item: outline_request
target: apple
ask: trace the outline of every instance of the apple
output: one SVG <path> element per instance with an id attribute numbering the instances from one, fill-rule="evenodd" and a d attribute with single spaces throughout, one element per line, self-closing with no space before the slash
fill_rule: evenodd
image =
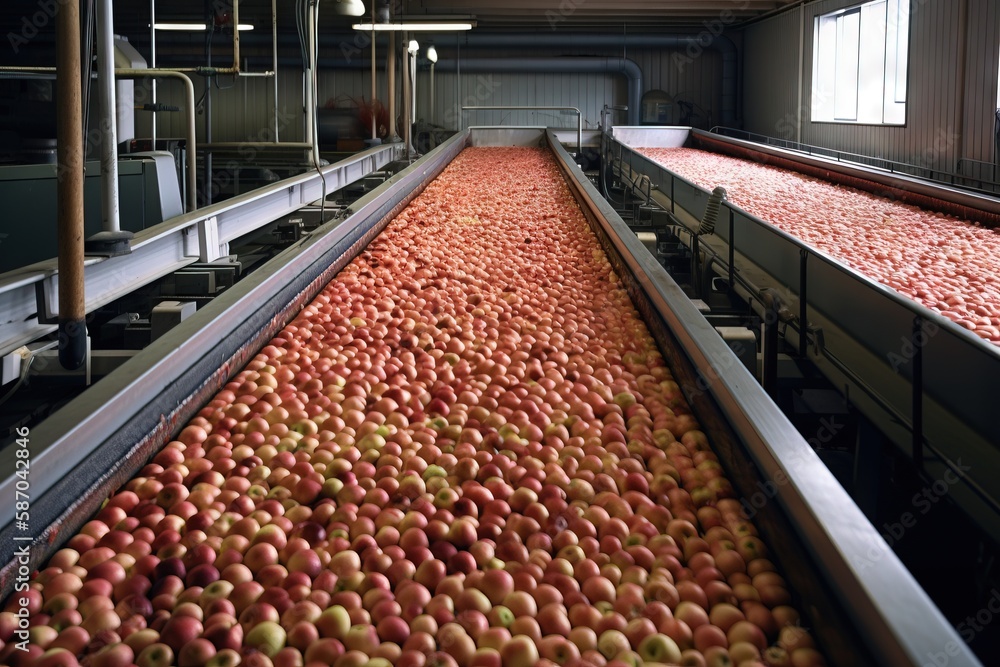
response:
<path id="1" fill-rule="evenodd" d="M 262 621 L 249 630 L 244 636 L 244 645 L 256 650 L 272 659 L 284 646 L 286 639 L 286 631 L 275 621 Z"/>
<path id="2" fill-rule="evenodd" d="M 179 652 L 177 658 L 179 667 L 200 667 L 205 664 L 216 655 L 216 648 L 209 640 L 202 638 L 196 638 L 184 645 Z"/>
<path id="3" fill-rule="evenodd" d="M 524 635 L 514 635 L 500 650 L 503 667 L 534 667 L 540 658 L 537 646 L 531 638 Z"/>
<path id="4" fill-rule="evenodd" d="M 88 664 L 92 667 L 128 667 L 135 661 L 135 656 L 131 648 L 127 645 L 123 643 L 116 643 L 107 645 L 89 656 L 89 660 Z"/>
<path id="5" fill-rule="evenodd" d="M 672 638 L 662 633 L 655 633 L 644 638 L 637 648 L 640 657 L 644 660 L 668 663 L 679 663 L 681 659 L 681 650 Z"/>

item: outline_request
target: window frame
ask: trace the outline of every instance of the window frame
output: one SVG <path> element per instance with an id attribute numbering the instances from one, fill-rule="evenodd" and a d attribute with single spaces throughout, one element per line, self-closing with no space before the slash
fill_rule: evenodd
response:
<path id="1" fill-rule="evenodd" d="M 888 15 L 891 0 L 866 0 L 839 9 L 814 16 L 810 117 L 810 122 L 819 125 L 901 128 L 908 127 L 910 108 L 909 100 L 912 51 L 912 19 L 913 0 L 896 0 L 897 14 L 895 19 L 897 44 L 893 58 L 897 75 L 889 81 L 889 25 L 892 20 Z M 833 84 L 821 90 L 817 84 L 823 76 L 824 67 L 820 59 L 821 31 L 824 21 L 836 21 L 844 16 L 857 12 L 861 16 L 865 7 L 879 3 L 886 2 L 886 26 L 882 36 L 883 49 L 882 60 L 882 100 L 881 121 L 836 118 L 836 36 L 833 44 L 832 65 L 826 65 L 826 82 Z M 857 83 L 856 107 L 860 111 L 862 82 L 860 75 L 863 65 L 860 53 L 862 49 L 860 35 L 865 31 L 859 20 L 858 36 L 859 50 L 858 61 L 859 75 Z M 903 105 L 902 117 L 898 122 L 886 121 L 887 109 L 890 104 Z M 905 35 L 906 45 L 906 61 L 903 76 L 899 76 L 899 38 Z M 896 99 L 901 81 L 905 87 L 906 101 L 899 103 Z M 827 113 L 817 113 L 823 106 L 816 101 L 818 97 L 828 97 Z M 833 28 L 835 34 L 839 27 L 835 24 Z M 905 31 L 902 25 L 905 16 Z"/>

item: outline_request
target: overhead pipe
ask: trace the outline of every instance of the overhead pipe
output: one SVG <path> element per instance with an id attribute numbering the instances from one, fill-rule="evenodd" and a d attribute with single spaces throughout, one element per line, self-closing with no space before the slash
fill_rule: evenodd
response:
<path id="1" fill-rule="evenodd" d="M 128 69 L 120 68 L 115 71 L 117 78 L 132 79 L 144 78 L 157 79 L 171 79 L 181 81 L 185 87 L 187 114 L 187 149 L 186 200 L 188 212 L 197 210 L 197 162 L 196 109 L 195 92 L 193 82 L 185 73 L 174 70 L 152 69 Z"/>
<path id="2" fill-rule="evenodd" d="M 690 34 L 644 34 L 628 35 L 559 33 L 546 36 L 544 40 L 539 40 L 537 36 L 521 34 L 507 35 L 471 34 L 454 37 L 454 42 L 462 47 L 536 49 L 569 48 L 577 49 L 594 47 L 622 49 L 627 48 L 682 49 L 688 58 L 696 58 L 704 51 L 711 50 L 720 54 L 722 62 L 722 89 L 720 115 L 723 123 L 737 124 L 738 51 L 734 43 L 726 35 Z M 629 101 L 629 124 L 639 124 L 640 115 L 641 89 L 638 101 Z"/>
<path id="3" fill-rule="evenodd" d="M 720 123 L 729 126 L 739 125 L 737 109 L 739 60 L 737 47 L 729 37 L 724 34 L 713 35 L 706 32 L 697 33 L 655 34 L 630 34 L 626 35 L 558 32 L 539 39 L 536 35 L 508 34 L 490 34 L 479 32 L 471 32 L 458 35 L 436 37 L 436 46 L 441 47 L 498 49 L 507 48 L 523 51 L 548 51 L 559 49 L 579 51 L 586 49 L 613 49 L 620 54 L 622 49 L 669 49 L 682 51 L 683 55 L 677 66 L 685 65 L 705 51 L 712 51 L 720 55 L 722 70 L 722 91 L 720 107 Z M 331 33 L 324 35 L 324 40 L 334 44 L 353 39 L 353 33 Z M 638 124 L 640 116 L 640 106 L 630 104 L 629 124 Z M 255 44 L 260 37 L 250 34 L 243 38 Z M 394 43 L 390 35 L 389 44 Z"/>
<path id="4" fill-rule="evenodd" d="M 624 75 L 628 82 L 628 95 L 629 123 L 638 124 L 638 110 L 641 105 L 642 87 L 642 72 L 638 64 L 629 59 L 617 57 L 550 57 L 548 58 L 464 58 L 460 60 L 460 66 L 463 72 L 476 73 L 603 73 Z M 457 71 L 459 62 L 454 60 L 440 60 L 437 64 L 438 70 L 448 72 Z"/>
<path id="5" fill-rule="evenodd" d="M 58 324 L 59 332 L 59 359 L 64 368 L 72 370 L 80 367 L 86 359 L 87 338 L 84 286 L 84 156 L 82 124 L 81 45 L 79 2 L 59 4 L 57 11 L 57 91 L 59 102 L 57 106 L 57 174 L 59 302 Z"/>
<path id="6" fill-rule="evenodd" d="M 463 58 L 456 60 L 439 60 L 436 66 L 440 71 L 466 73 L 596 73 L 619 74 L 625 76 L 628 83 L 627 104 L 630 124 L 638 124 L 638 110 L 641 105 L 643 84 L 641 67 L 634 61 L 628 58 L 575 56 L 570 57 L 516 58 Z M 363 70 L 371 66 L 369 62 L 356 59 L 325 58 L 318 61 L 320 68 Z M 390 94 L 390 103 L 395 97 Z M 394 76 L 389 80 L 394 84 Z M 390 113 L 390 121 L 395 116 Z M 395 68 L 390 68 L 391 75 Z"/>
<path id="7" fill-rule="evenodd" d="M 160 78 L 170 78 L 183 81 L 185 88 L 188 112 L 186 141 L 189 149 L 187 157 L 187 211 L 197 210 L 196 195 L 196 151 L 197 147 L 196 132 L 196 119 L 194 85 L 190 78 L 183 72 L 171 69 L 136 69 L 116 68 L 115 73 L 116 78 L 132 79 L 145 78 L 155 79 Z M 58 80 L 58 68 L 48 67 L 0 67 L 0 79 L 11 78 L 51 78 L 54 74 Z M 268 144 L 273 145 L 288 146 L 284 144 Z"/>

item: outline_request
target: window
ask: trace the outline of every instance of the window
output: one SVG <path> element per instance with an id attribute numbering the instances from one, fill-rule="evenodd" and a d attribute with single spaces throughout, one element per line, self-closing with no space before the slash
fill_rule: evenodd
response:
<path id="1" fill-rule="evenodd" d="M 909 20 L 910 11 L 909 0 L 876 0 L 819 16 L 815 20 L 812 121 L 894 125 L 905 125 L 906 109 Z"/>

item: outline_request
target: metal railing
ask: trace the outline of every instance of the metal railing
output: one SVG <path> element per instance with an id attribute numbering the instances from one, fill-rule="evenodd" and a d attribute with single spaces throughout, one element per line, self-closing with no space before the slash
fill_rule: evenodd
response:
<path id="1" fill-rule="evenodd" d="M 740 129 L 720 126 L 715 126 L 708 132 L 737 139 L 741 139 L 807 155 L 814 156 L 881 169 L 893 174 L 908 175 L 994 196 L 1000 191 L 1000 183 L 997 164 L 965 158 L 959 158 L 955 171 L 890 159 L 802 143 L 797 141 L 769 136 Z M 961 172 L 963 164 L 977 164 L 991 167 L 992 173 L 989 178 L 973 176 Z"/>

